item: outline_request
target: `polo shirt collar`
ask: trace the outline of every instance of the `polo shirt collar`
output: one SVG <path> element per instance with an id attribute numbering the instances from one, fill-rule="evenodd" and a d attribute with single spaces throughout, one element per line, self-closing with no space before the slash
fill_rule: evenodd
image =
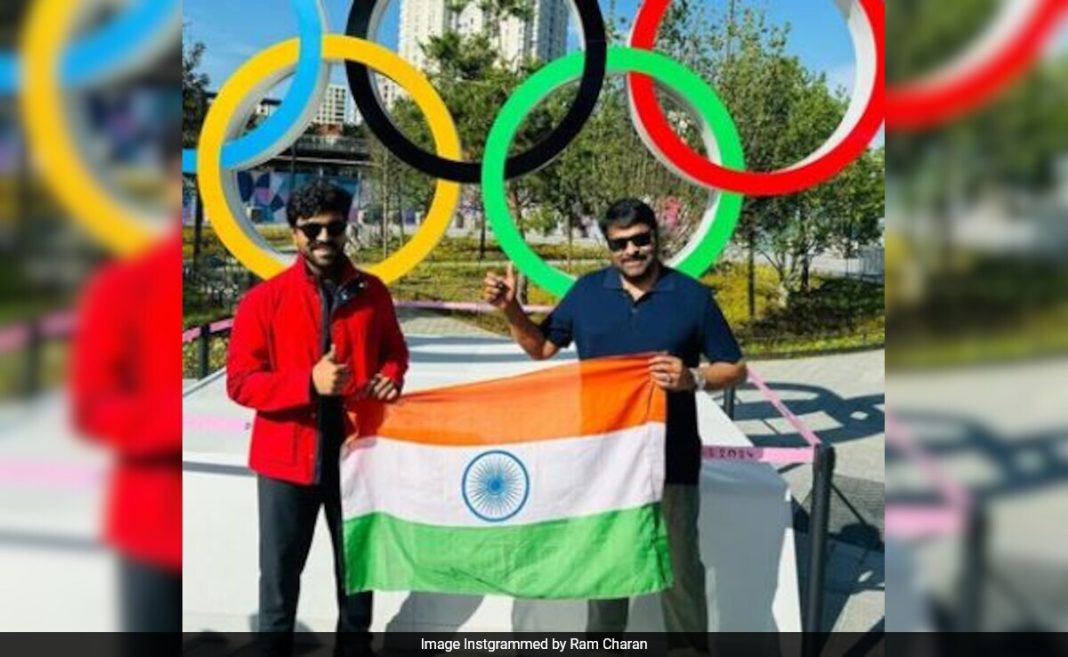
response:
<path id="1" fill-rule="evenodd" d="M 675 278 L 677 274 L 675 270 L 660 262 L 660 272 L 658 278 L 649 292 L 666 292 L 675 290 Z M 623 288 L 621 278 L 621 274 L 615 266 L 606 267 L 603 279 L 603 284 L 604 288 L 622 290 Z"/>

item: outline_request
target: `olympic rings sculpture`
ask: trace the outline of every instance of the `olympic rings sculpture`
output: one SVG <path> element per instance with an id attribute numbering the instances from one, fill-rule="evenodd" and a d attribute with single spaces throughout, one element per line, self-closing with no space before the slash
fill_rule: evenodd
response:
<path id="1" fill-rule="evenodd" d="M 580 22 L 585 50 L 581 78 L 575 100 L 562 120 L 546 138 L 526 152 L 508 158 L 504 175 L 509 179 L 535 171 L 555 158 L 577 136 L 595 108 L 604 79 L 607 47 L 604 23 L 597 0 L 569 0 Z M 348 81 L 355 101 L 370 131 L 400 159 L 411 166 L 429 175 L 459 182 L 476 183 L 480 180 L 480 163 L 448 160 L 422 150 L 393 125 L 388 114 L 382 107 L 368 67 L 351 61 L 347 66 Z M 346 33 L 361 38 L 374 38 L 388 0 L 372 0 L 368 2 L 354 1 L 351 6 Z"/>
<path id="2" fill-rule="evenodd" d="M 486 193 L 487 216 L 521 268 L 558 295 L 567 287 L 567 278 L 529 256 L 530 248 L 507 237 L 511 219 L 493 196 L 501 181 L 537 170 L 561 152 L 587 121 L 606 74 L 626 69 L 632 119 L 645 144 L 663 164 L 687 180 L 714 189 L 699 228 L 675 263 L 684 269 L 716 258 L 738 217 L 729 217 L 738 193 L 761 195 L 795 192 L 835 175 L 864 149 L 884 118 L 890 131 L 928 129 L 976 108 L 1029 67 L 1068 11 L 1068 0 L 1003 0 L 1002 11 L 975 42 L 952 61 L 923 77 L 885 89 L 882 76 L 884 8 L 880 0 L 834 0 L 848 23 L 857 57 L 856 93 L 840 126 L 826 143 L 802 162 L 777 172 L 742 171 L 742 159 L 728 159 L 725 132 L 704 139 L 708 159 L 692 151 L 672 131 L 654 97 L 651 77 L 635 65 L 612 68 L 598 4 L 590 0 L 571 0 L 582 27 L 585 48 L 580 64 L 580 92 L 566 117 L 548 139 L 527 152 L 505 160 L 501 172 L 495 162 L 460 162 L 458 150 L 445 147 L 448 120 L 439 123 L 437 153 L 424 153 L 400 135 L 380 106 L 369 77 L 372 66 L 357 55 L 347 59 L 347 72 L 354 97 L 371 130 L 404 161 L 447 182 L 482 182 Z M 62 90 L 104 82 L 142 60 L 164 33 L 181 24 L 178 0 L 135 0 L 107 24 L 77 41 L 71 41 L 77 14 L 87 3 L 39 0 L 31 5 L 21 57 L 0 51 L 0 94 L 18 93 L 28 141 L 45 166 L 41 173 L 63 206 L 105 246 L 120 253 L 136 252 L 158 238 L 158 228 L 97 182 L 77 152 L 63 112 Z M 252 131 L 219 144 L 218 176 L 261 162 L 300 135 L 321 99 L 329 70 L 322 0 L 290 0 L 297 20 L 297 60 L 283 67 L 295 70 L 293 81 L 277 112 Z M 227 246 L 258 275 L 271 275 L 286 263 L 284 258 L 271 252 L 238 213 Z M 658 26 L 671 0 L 647 0 L 639 9 L 630 39 L 631 48 L 653 49 Z M 374 38 L 385 2 L 353 2 L 346 30 L 350 35 Z M 430 252 L 439 221 L 427 222 L 431 228 L 402 259 L 380 264 L 378 270 L 392 281 L 412 266 L 415 254 Z M 451 188 L 438 186 L 434 217 L 448 208 Z M 198 172 L 198 152 L 183 151 L 183 169 L 189 174 Z M 219 197 L 231 211 L 230 183 L 223 183 Z M 337 56 L 357 54 L 351 45 L 330 47 Z M 499 118 L 490 134 L 506 134 Z M 634 57 L 617 50 L 615 62 Z M 692 109 L 711 125 L 702 107 Z M 211 187 L 201 170 L 200 187 Z M 263 95 L 251 85 L 248 97 Z M 225 214 L 213 222 L 228 224 Z M 234 132 L 230 121 L 222 131 Z M 218 212 L 224 203 L 211 202 Z"/>
<path id="3" fill-rule="evenodd" d="M 198 178 L 206 214 L 210 216 L 220 240 L 239 260 L 259 276 L 267 278 L 287 267 L 287 259 L 272 248 L 243 214 L 234 175 L 224 177 L 219 155 L 224 143 L 244 126 L 260 97 L 286 75 L 298 57 L 298 41 L 290 40 L 263 51 L 246 62 L 220 90 L 205 119 L 198 148 Z M 370 42 L 340 35 L 326 35 L 323 40 L 321 56 L 329 60 L 339 59 L 359 61 L 380 70 L 408 91 L 427 118 L 436 147 L 446 157 L 456 158 L 461 154 L 459 135 L 444 102 L 423 75 L 393 52 Z M 426 257 L 445 233 L 460 196 L 459 183 L 438 179 L 435 194 L 426 218 L 417 233 L 398 252 L 369 269 L 387 282 L 397 279 Z M 275 144 L 276 151 L 269 151 L 258 156 L 261 161 L 271 158 L 286 145 Z"/>
<path id="4" fill-rule="evenodd" d="M 85 86 L 108 78 L 151 52 L 153 43 L 159 43 L 161 35 L 181 25 L 181 0 L 137 0 L 125 11 L 94 33 L 72 44 L 62 57 L 60 74 L 63 84 L 69 87 Z M 22 77 L 22 63 L 16 55 L 10 52 L 0 52 L 0 94 L 12 94 L 20 88 Z M 71 10 L 78 9 L 78 3 L 69 3 Z"/>
<path id="5" fill-rule="evenodd" d="M 299 57 L 292 83 L 280 105 L 264 122 L 247 134 L 225 144 L 222 153 L 222 165 L 233 169 L 248 168 L 265 152 L 282 150 L 299 136 L 311 119 L 322 100 L 329 74 L 329 65 L 320 56 L 326 20 L 322 3 L 318 0 L 291 0 L 296 15 L 300 47 Z M 183 172 L 196 173 L 196 150 L 186 149 L 183 153 Z"/>
<path id="6" fill-rule="evenodd" d="M 77 148 L 66 110 L 64 95 L 66 84 L 78 85 L 114 75 L 137 59 L 145 58 L 151 42 L 139 29 L 155 29 L 154 38 L 159 42 L 163 30 L 181 27 L 181 3 L 173 0 L 139 0 L 140 4 L 67 53 L 64 48 L 71 38 L 85 3 L 62 0 L 40 0 L 31 4 L 24 28 L 23 52 L 18 71 L 8 82 L 19 83 L 19 107 L 28 142 L 40 166 L 42 180 L 54 194 L 61 206 L 95 238 L 109 249 L 121 254 L 131 254 L 146 248 L 158 239 L 167 225 L 166 221 L 147 217 L 97 180 Z M 80 48 L 85 51 L 86 61 L 75 60 Z M 119 40 L 106 42 L 108 34 Z M 134 55 L 134 49 L 139 49 L 140 58 Z"/>
<path id="7" fill-rule="evenodd" d="M 1068 0 L 1002 0 L 1001 9 L 982 34 L 950 61 L 917 79 L 894 85 L 887 89 L 887 127 L 892 131 L 915 131 L 937 127 L 981 106 L 1032 66 L 1055 31 L 1068 15 Z"/>
<path id="8" fill-rule="evenodd" d="M 196 174 L 207 213 L 223 243 L 241 262 L 262 278 L 277 274 L 292 259 L 271 249 L 242 211 L 236 191 L 235 170 L 256 165 L 284 150 L 307 126 L 321 98 L 332 62 L 344 61 L 353 96 L 371 131 L 403 161 L 439 179 L 428 215 L 416 235 L 398 253 L 371 268 L 386 281 L 396 280 L 429 254 L 444 233 L 459 199 L 459 183 L 482 183 L 486 214 L 507 253 L 527 276 L 554 294 L 563 294 L 572 282 L 569 276 L 543 263 L 519 237 L 502 194 L 505 180 L 535 171 L 554 159 L 581 130 L 592 113 L 607 74 L 626 74 L 633 123 L 654 156 L 677 174 L 709 189 L 709 202 L 694 234 L 672 263 L 684 271 L 698 275 L 714 262 L 735 230 L 743 194 L 763 195 L 796 192 L 833 176 L 863 152 L 883 121 L 883 4 L 881 0 L 835 0 L 851 32 L 857 60 L 856 90 L 842 123 L 822 147 L 796 166 L 775 172 L 745 172 L 741 145 L 729 114 L 709 86 L 677 62 L 653 52 L 657 27 L 671 0 L 647 0 L 638 12 L 628 48 L 609 48 L 597 0 L 570 0 L 583 32 L 584 50 L 547 64 L 515 91 L 492 126 L 483 162 L 465 162 L 454 124 L 439 96 L 422 74 L 373 41 L 386 1 L 352 2 L 344 35 L 327 34 L 322 0 L 290 0 L 296 19 L 298 37 L 266 49 L 246 62 L 222 87 L 208 111 L 196 149 L 183 152 L 183 170 Z M 105 63 L 121 59 L 129 40 L 82 70 L 63 63 L 95 42 L 96 33 L 64 50 L 73 30 L 75 5 L 64 0 L 38 0 L 30 19 L 22 79 L 29 80 L 20 100 L 34 151 L 59 164 L 55 188 L 70 211 L 109 247 L 120 252 L 138 251 L 155 237 L 143 221 L 94 182 L 78 158 L 60 113 L 62 87 L 92 80 Z M 394 127 L 378 100 L 369 74 L 374 69 L 405 88 L 429 119 L 436 152 L 421 151 Z M 511 158 L 506 152 L 521 118 L 554 87 L 579 79 L 579 90 L 565 117 L 544 141 Z M 668 87 L 703 123 L 704 156 L 693 151 L 673 132 L 653 94 L 653 78 Z M 292 73 L 293 81 L 277 112 L 248 134 L 240 133 L 253 108 L 271 86 Z M 131 0 L 133 6 L 115 22 L 120 26 L 142 16 L 154 17 L 175 0 Z M 139 32 L 142 37 L 154 23 L 142 17 Z M 0 92 L 4 87 L 5 60 L 0 56 Z"/>
<path id="9" fill-rule="evenodd" d="M 686 179 L 697 184 L 754 195 L 774 195 L 791 193 L 811 187 L 832 177 L 863 153 L 883 123 L 884 65 L 884 17 L 883 0 L 839 0 L 836 4 L 843 13 L 850 31 L 856 57 L 855 78 L 853 97 L 838 128 L 822 146 L 800 163 L 773 173 L 745 172 L 726 168 L 709 161 L 689 148 L 675 133 L 656 100 L 653 83 L 648 77 L 632 74 L 628 76 L 629 100 L 634 121 L 647 147 L 667 166 Z M 645 0 L 640 6 L 632 31 L 630 43 L 633 48 L 653 49 L 657 30 L 672 0 Z"/>
<path id="10" fill-rule="evenodd" d="M 657 159 L 686 178 L 710 188 L 709 203 L 693 236 L 671 264 L 697 276 L 712 264 L 725 247 L 737 223 L 742 198 L 739 193 L 774 194 L 804 189 L 834 175 L 862 153 L 882 122 L 883 9 L 881 0 L 840 0 L 858 55 L 856 95 L 837 131 L 824 146 L 793 170 L 764 174 L 744 173 L 744 158 L 733 121 L 712 89 L 678 62 L 648 51 L 669 0 L 649 0 L 640 10 L 630 48 L 609 48 L 596 0 L 573 0 L 571 5 L 583 29 L 584 51 L 550 62 L 514 91 L 491 128 L 483 162 L 460 161 L 461 147 L 447 110 L 424 77 L 398 58 L 372 43 L 387 2 L 353 2 L 348 18 L 345 35 L 322 36 L 317 62 L 343 59 L 352 95 L 370 130 L 402 161 L 437 178 L 437 187 L 427 218 L 404 248 L 370 269 L 389 282 L 405 274 L 428 254 L 444 234 L 459 197 L 459 183 L 481 182 L 486 214 L 503 249 L 534 282 L 553 294 L 563 295 L 574 280 L 541 260 L 519 236 L 503 193 L 505 180 L 537 170 L 555 158 L 580 131 L 596 104 L 606 73 L 628 73 L 635 126 Z M 225 155 L 261 95 L 292 69 L 312 70 L 303 60 L 314 32 L 306 29 L 298 39 L 268 49 L 247 62 L 223 85 L 204 122 L 195 164 L 206 211 L 224 244 L 240 261 L 261 277 L 274 276 L 292 259 L 271 249 L 243 213 L 231 170 L 239 167 Z M 682 156 L 656 128 L 658 119 L 671 131 L 658 106 L 649 107 L 640 88 L 644 81 L 652 95 L 652 77 L 662 82 L 703 121 L 706 158 L 688 150 Z M 553 89 L 578 78 L 579 90 L 564 119 L 545 140 L 517 156 L 508 157 L 508 148 L 524 115 Z M 370 77 L 374 69 L 405 88 L 428 118 L 437 152 L 428 153 L 407 139 L 390 121 Z M 274 141 L 244 164 L 262 162 L 284 149 L 283 141 Z M 705 180 L 701 167 L 727 173 L 726 182 Z M 691 168 L 692 157 L 701 158 L 698 170 Z M 734 186 L 732 176 L 742 176 L 743 184 Z"/>

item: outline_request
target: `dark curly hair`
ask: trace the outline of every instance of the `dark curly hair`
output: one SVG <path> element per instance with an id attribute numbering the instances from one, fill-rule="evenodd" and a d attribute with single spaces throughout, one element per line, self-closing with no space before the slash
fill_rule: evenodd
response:
<path id="1" fill-rule="evenodd" d="M 343 189 L 319 179 L 296 190 L 292 193 L 286 207 L 287 220 L 291 227 L 295 227 L 298 219 L 306 219 L 320 214 L 337 213 L 346 219 L 353 200 L 353 196 Z"/>

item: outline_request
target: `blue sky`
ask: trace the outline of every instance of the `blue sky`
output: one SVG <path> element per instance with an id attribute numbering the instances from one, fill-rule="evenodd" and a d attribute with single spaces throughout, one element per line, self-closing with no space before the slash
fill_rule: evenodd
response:
<path id="1" fill-rule="evenodd" d="M 211 77 L 211 88 L 215 89 L 245 60 L 265 46 L 295 36 L 295 21 L 289 0 L 184 0 L 186 39 L 204 42 L 207 47 L 202 69 Z M 849 87 L 853 69 L 853 54 L 848 32 L 832 0 L 739 0 L 739 6 L 764 7 L 771 22 L 777 24 L 788 23 L 792 26 L 789 47 L 809 68 L 826 72 L 831 83 Z M 391 0 L 378 41 L 392 48 L 396 47 L 399 0 Z M 342 32 L 351 0 L 326 0 L 330 32 Z M 616 14 L 623 16 L 633 16 L 639 0 L 616 0 Z M 728 0 L 705 0 L 712 11 L 725 12 Z M 343 83 L 343 67 L 335 67 L 331 78 Z M 608 12 L 608 2 L 602 0 L 602 7 Z M 569 46 L 577 47 L 573 34 Z"/>

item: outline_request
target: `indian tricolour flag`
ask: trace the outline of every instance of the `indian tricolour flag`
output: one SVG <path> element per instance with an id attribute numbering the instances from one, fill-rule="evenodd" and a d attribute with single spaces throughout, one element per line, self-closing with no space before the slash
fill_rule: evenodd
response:
<path id="1" fill-rule="evenodd" d="M 393 405 L 364 404 L 354 411 L 359 433 L 348 441 L 341 457 L 341 476 L 348 591 L 385 590 L 496 594 L 527 598 L 618 598 L 662 590 L 672 584 L 666 534 L 659 507 L 663 488 L 666 398 L 650 381 L 646 356 L 590 360 L 507 378 L 415 392 Z"/>

